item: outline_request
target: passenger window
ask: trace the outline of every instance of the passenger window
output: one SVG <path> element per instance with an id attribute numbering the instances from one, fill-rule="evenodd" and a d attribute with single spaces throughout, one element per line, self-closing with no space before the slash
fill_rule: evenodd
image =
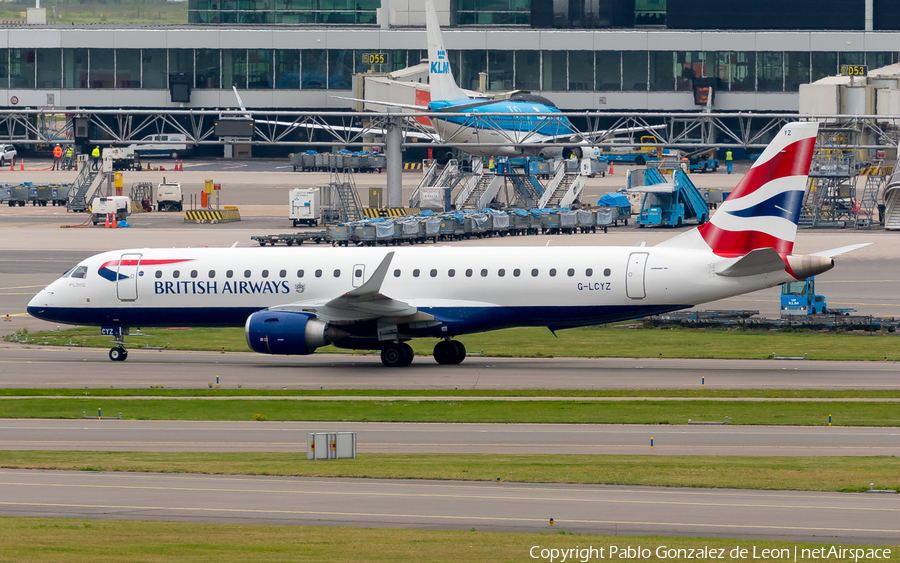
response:
<path id="1" fill-rule="evenodd" d="M 361 278 L 363 275 L 362 269 L 356 269 L 354 273 L 354 277 L 359 278 Z"/>
<path id="2" fill-rule="evenodd" d="M 155 273 L 155 278 L 160 279 L 162 276 L 162 272 L 158 270 Z"/>
<path id="3" fill-rule="evenodd" d="M 505 275 L 505 269 L 499 269 L 498 272 L 498 276 L 500 277 L 504 277 Z"/>
<path id="4" fill-rule="evenodd" d="M 454 269 L 450 269 L 449 271 L 448 269 L 448 277 L 452 277 L 451 278 L 455 276 L 455 271 Z"/>
<path id="5" fill-rule="evenodd" d="M 161 141 L 166 141 L 168 140 L 168 136 L 167 135 L 164 135 L 160 136 L 160 138 Z"/>
<path id="6" fill-rule="evenodd" d="M 432 277 L 436 277 L 438 272 L 437 269 L 432 269 L 430 272 L 430 276 Z"/>
<path id="7" fill-rule="evenodd" d="M 297 277 L 300 278 L 304 277 L 304 270 L 301 269 L 297 271 Z"/>
<path id="8" fill-rule="evenodd" d="M 190 274 L 191 278 L 197 278 L 198 274 L 199 273 L 195 270 L 192 270 Z"/>
<path id="9" fill-rule="evenodd" d="M 287 274 L 286 270 L 280 270 L 279 275 L 280 278 L 285 278 Z"/>
<path id="10" fill-rule="evenodd" d="M 340 269 L 335 269 L 337 270 L 334 270 L 333 274 L 335 278 L 339 278 L 341 274 L 341 273 Z"/>
<path id="11" fill-rule="evenodd" d="M 533 277 L 537 277 L 539 273 L 539 270 L 537 269 L 533 269 L 531 273 L 531 274 Z"/>
<path id="12" fill-rule="evenodd" d="M 555 276 L 557 272 L 555 268 L 554 269 L 550 269 L 549 274 L 551 277 L 555 277 Z"/>
<path id="13" fill-rule="evenodd" d="M 473 273 L 473 270 L 471 269 L 467 269 L 465 274 L 467 278 L 468 277 L 472 277 Z"/>
<path id="14" fill-rule="evenodd" d="M 267 270 L 263 270 L 261 274 L 263 278 L 267 278 L 269 273 L 269 271 Z"/>
<path id="15" fill-rule="evenodd" d="M 177 270 L 176 269 L 173 273 L 173 278 L 177 278 L 176 279 L 180 277 L 180 272 Z"/>
<path id="16" fill-rule="evenodd" d="M 413 276 L 415 277 L 419 277 L 420 271 L 419 269 L 414 269 L 413 272 Z"/>
<path id="17" fill-rule="evenodd" d="M 251 271 L 249 270 L 245 270 L 244 273 L 244 277 L 247 278 L 251 277 Z"/>
<path id="18" fill-rule="evenodd" d="M 317 269 L 315 272 L 315 277 L 318 278 L 322 277 L 322 273 L 323 273 L 321 269 Z"/>
<path id="19" fill-rule="evenodd" d="M 575 274 L 575 270 L 573 268 L 569 268 L 567 271 L 567 275 L 572 278 Z"/>
<path id="20" fill-rule="evenodd" d="M 227 270 L 226 273 L 226 277 L 228 278 L 232 278 L 233 276 L 233 270 Z"/>
<path id="21" fill-rule="evenodd" d="M 211 270 L 208 272 L 208 276 L 210 279 L 215 278 L 216 274 L 215 270 Z"/>
<path id="22" fill-rule="evenodd" d="M 593 271 L 591 268 L 587 268 L 585 272 L 586 277 L 591 277 L 593 273 Z"/>
<path id="23" fill-rule="evenodd" d="M 395 269 L 393 273 L 394 275 L 394 277 L 400 277 L 401 273 L 401 270 L 397 269 Z"/>
<path id="24" fill-rule="evenodd" d="M 521 272 L 521 270 L 517 268 L 513 271 L 514 278 L 515 277 L 519 277 Z"/>
<path id="25" fill-rule="evenodd" d="M 481 277 L 487 277 L 488 274 L 488 270 L 486 269 L 482 269 L 481 272 Z"/>
<path id="26" fill-rule="evenodd" d="M 86 278 L 87 271 L 88 271 L 86 266 L 78 266 L 73 273 L 71 277 L 76 278 L 82 279 Z"/>
<path id="27" fill-rule="evenodd" d="M 611 274 L 611 270 L 608 268 L 604 270 L 604 276 L 609 277 Z"/>

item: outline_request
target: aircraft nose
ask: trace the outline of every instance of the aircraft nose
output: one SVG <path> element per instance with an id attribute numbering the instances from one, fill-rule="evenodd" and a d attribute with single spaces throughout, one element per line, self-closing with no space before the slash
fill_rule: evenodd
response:
<path id="1" fill-rule="evenodd" d="M 48 288 L 44 288 L 31 299 L 26 307 L 26 312 L 33 317 L 44 320 L 53 320 L 47 318 L 45 311 L 50 304 L 49 298 L 52 294 L 48 290 Z"/>

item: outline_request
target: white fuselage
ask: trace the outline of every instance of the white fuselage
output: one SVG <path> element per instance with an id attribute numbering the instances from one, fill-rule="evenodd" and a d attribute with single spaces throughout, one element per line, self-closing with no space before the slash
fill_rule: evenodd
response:
<path id="1" fill-rule="evenodd" d="M 393 249 L 394 255 L 379 293 L 406 303 L 442 322 L 444 336 L 515 326 L 543 326 L 562 328 L 611 322 L 679 309 L 780 284 L 794 279 L 784 271 L 739 278 L 716 275 L 735 260 L 718 257 L 707 251 L 668 248 L 634 247 L 433 247 Z M 162 326 L 242 326 L 252 311 L 291 304 L 321 305 L 365 283 L 390 251 L 380 248 L 301 248 L 255 249 L 135 249 L 103 253 L 84 260 L 74 272 L 51 283 L 28 303 L 31 315 L 56 322 L 87 325 L 135 327 Z M 407 333 L 411 336 L 439 335 L 434 327 L 417 333 L 413 326 Z"/>

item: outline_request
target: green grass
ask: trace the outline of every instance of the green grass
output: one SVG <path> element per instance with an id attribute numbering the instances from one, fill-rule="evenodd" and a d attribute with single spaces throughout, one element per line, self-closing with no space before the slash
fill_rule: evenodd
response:
<path id="1" fill-rule="evenodd" d="M 532 483 L 571 483 L 613 485 L 858 492 L 869 488 L 870 482 L 880 489 L 900 489 L 900 458 L 893 456 L 846 457 L 728 456 L 480 454 L 361 454 L 354 460 L 307 461 L 304 453 L 154 452 L 36 451 L 4 451 L 0 457 L 0 467 L 11 469 L 71 470 L 316 477 L 492 481 L 496 480 Z"/>
<path id="2" fill-rule="evenodd" d="M 900 399 L 900 390 L 867 390 L 761 389 L 596 389 L 349 389 L 249 389 L 226 387 L 213 388 L 207 385 L 200 388 L 169 388 L 158 387 L 130 389 L 112 388 L 69 389 L 65 388 L 0 388 L 0 397 L 71 397 L 75 398 L 94 397 L 191 398 L 256 397 L 262 398 L 295 397 L 406 397 L 422 400 L 432 397 L 466 397 L 489 398 L 527 397 L 542 398 L 560 397 L 564 398 L 643 397 L 665 398 L 678 397 L 702 399 L 722 398 L 821 399 Z"/>
<path id="3" fill-rule="evenodd" d="M 849 334 L 703 329 L 686 329 L 678 327 L 658 329 L 633 329 L 602 326 L 557 331 L 559 339 L 543 328 L 515 328 L 459 337 L 470 353 L 484 351 L 486 356 L 501 357 L 653 357 L 680 358 L 752 359 L 772 358 L 773 353 L 779 356 L 807 356 L 812 360 L 900 360 L 900 338 L 886 334 Z M 147 345 L 174 350 L 224 350 L 232 352 L 249 351 L 242 328 L 215 329 L 195 328 L 187 330 L 145 329 L 146 335 L 126 337 L 127 344 L 134 349 Z M 5 337 L 8 342 L 27 337 L 30 343 L 65 345 L 71 340 L 73 344 L 105 348 L 111 347 L 110 338 L 99 336 L 97 327 L 80 327 L 54 332 L 47 332 Z M 430 355 L 436 340 L 432 339 L 412 340 L 411 345 L 417 354 Z M 318 352 L 348 352 L 330 347 L 323 347 Z"/>
<path id="4" fill-rule="evenodd" d="M 8 400 L 0 403 L 0 418 L 81 418 L 84 411 L 93 416 L 100 407 L 108 418 L 122 412 L 125 419 L 154 420 L 195 420 L 230 421 L 253 420 L 256 414 L 261 414 L 274 421 L 436 422 L 447 423 L 685 424 L 690 419 L 697 421 L 723 421 L 727 415 L 730 423 L 744 425 L 782 425 L 815 426 L 827 425 L 829 413 L 835 426 L 900 426 L 900 408 L 894 402 L 855 402 L 823 401 L 819 402 L 725 401 L 686 400 L 682 401 L 555 401 L 369 400 L 310 401 L 281 399 L 226 399 L 213 401 L 200 399 L 163 399 L 154 400 L 81 398 L 43 398 Z"/>
<path id="5" fill-rule="evenodd" d="M 540 533 L 507 533 L 464 531 L 245 525 L 34 518 L 0 518 L 0 562 L 58 563 L 120 563 L 203 562 L 228 563 L 301 561 L 307 563 L 349 561 L 356 563 L 415 563 L 426 562 L 481 563 L 488 561 L 499 563 L 533 561 L 528 552 L 535 545 L 552 549 L 568 549 L 591 546 L 604 549 L 604 558 L 609 558 L 609 547 L 641 546 L 655 551 L 657 547 L 676 548 L 723 548 L 726 555 L 737 546 L 750 550 L 755 546 L 759 554 L 766 548 L 795 549 L 829 547 L 833 544 L 718 538 L 695 538 L 648 536 L 603 536 L 566 533 L 564 520 Z M 828 558 L 829 562 L 856 561 L 852 558 Z"/>

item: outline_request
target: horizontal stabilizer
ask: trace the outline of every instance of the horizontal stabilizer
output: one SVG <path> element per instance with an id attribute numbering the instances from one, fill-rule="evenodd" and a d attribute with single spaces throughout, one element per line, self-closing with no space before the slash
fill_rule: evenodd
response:
<path id="1" fill-rule="evenodd" d="M 857 244 L 846 246 L 811 254 L 811 256 L 816 256 L 830 258 L 865 247 L 870 245 L 873 243 L 860 243 L 862 244 Z"/>
<path id="2" fill-rule="evenodd" d="M 718 275 L 726 277 L 742 277 L 755 275 L 784 270 L 785 266 L 785 262 L 774 248 L 762 248 L 753 250 L 738 260 L 733 264 L 721 272 L 717 272 Z"/>

